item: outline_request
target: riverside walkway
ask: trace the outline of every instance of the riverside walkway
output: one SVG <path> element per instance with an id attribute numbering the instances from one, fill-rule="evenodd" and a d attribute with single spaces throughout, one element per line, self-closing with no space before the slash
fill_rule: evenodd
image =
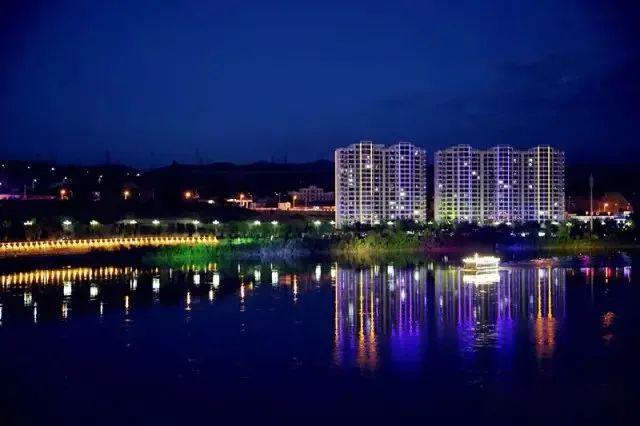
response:
<path id="1" fill-rule="evenodd" d="M 147 236 L 125 237 L 103 238 L 69 239 L 34 241 L 24 241 L 0 243 L 0 258 L 27 256 L 35 256 L 79 254 L 95 251 L 113 251 L 149 247 L 159 247 L 202 244 L 216 244 L 219 240 L 214 236 L 207 235 L 203 236 Z"/>

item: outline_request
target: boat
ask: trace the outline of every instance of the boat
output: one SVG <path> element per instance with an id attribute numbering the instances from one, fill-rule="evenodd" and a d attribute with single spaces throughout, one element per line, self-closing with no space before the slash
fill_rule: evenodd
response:
<path id="1" fill-rule="evenodd" d="M 499 268 L 500 262 L 500 258 L 493 256 L 481 256 L 476 253 L 473 256 L 462 259 L 464 265 L 463 268 L 464 271 L 481 272 L 488 272 L 495 271 Z"/>

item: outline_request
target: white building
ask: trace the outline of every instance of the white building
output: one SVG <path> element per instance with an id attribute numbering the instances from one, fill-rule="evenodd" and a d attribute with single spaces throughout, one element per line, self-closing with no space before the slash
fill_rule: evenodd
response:
<path id="1" fill-rule="evenodd" d="M 308 205 L 327 203 L 333 203 L 334 199 L 334 193 L 330 191 L 326 191 L 322 188 L 313 185 L 307 187 L 301 188 L 297 191 L 292 191 L 288 193 L 292 198 L 296 200 L 298 204 Z"/>
<path id="2" fill-rule="evenodd" d="M 426 152 L 410 143 L 401 142 L 388 147 L 368 141 L 363 141 L 344 148 L 337 149 L 335 153 L 335 187 L 336 223 L 338 227 L 353 225 L 357 223 L 375 225 L 390 221 L 402 220 L 425 221 L 427 204 L 426 193 Z"/>
<path id="3" fill-rule="evenodd" d="M 501 223 L 551 220 L 560 221 L 564 219 L 565 204 L 564 171 L 564 153 L 547 146 L 540 146 L 524 151 L 517 150 L 509 146 L 497 146 L 487 150 L 477 150 L 467 145 L 460 145 L 436 152 L 434 172 L 434 212 L 436 221 L 461 221 L 485 223 Z"/>

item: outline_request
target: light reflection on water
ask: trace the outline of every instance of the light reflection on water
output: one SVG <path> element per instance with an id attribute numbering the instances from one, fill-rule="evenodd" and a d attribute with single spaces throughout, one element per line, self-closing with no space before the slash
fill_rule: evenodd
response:
<path id="1" fill-rule="evenodd" d="M 356 367 L 364 371 L 375 371 L 380 365 L 383 350 L 389 353 L 391 362 L 406 367 L 417 366 L 426 344 L 425 334 L 429 333 L 445 341 L 453 335 L 456 349 L 462 356 L 470 356 L 482 349 L 513 351 L 516 328 L 526 324 L 538 359 L 553 357 L 558 335 L 566 315 L 566 276 L 581 276 L 588 285 L 597 277 L 606 284 L 613 279 L 631 282 L 631 267 L 574 269 L 521 267 L 504 268 L 486 276 L 465 273 L 456 267 L 428 263 L 401 267 L 391 264 L 357 268 L 332 264 L 312 264 L 301 272 L 287 272 L 285 267 L 274 265 L 241 265 L 221 271 L 215 263 L 203 268 L 187 267 L 178 270 L 168 269 L 124 267 L 66 268 L 0 274 L 0 325 L 70 319 L 78 315 L 94 314 L 99 315 L 120 310 L 128 317 L 134 309 L 181 304 L 190 315 L 195 304 L 206 302 L 214 306 L 216 301 L 239 297 L 241 311 L 246 310 L 246 299 L 262 284 L 289 289 L 292 304 L 301 303 L 301 295 L 320 286 L 331 286 L 333 299 L 333 364 L 343 367 Z M 602 315 L 602 327 L 610 329 L 616 318 L 613 311 Z M 609 330 L 604 339 L 612 339 L 614 334 Z M 227 280 L 225 289 L 220 285 L 223 278 Z"/>
<path id="2" fill-rule="evenodd" d="M 239 411 L 260 422 L 266 407 L 288 395 L 282 411 L 322 416 L 324 407 L 355 403 L 362 409 L 357 416 L 398 397 L 406 411 L 419 417 L 437 412 L 440 400 L 477 401 L 476 408 L 491 407 L 497 397 L 504 418 L 530 414 L 529 402 L 537 407 L 548 405 L 563 416 L 567 410 L 582 415 L 585 407 L 597 409 L 600 401 L 610 401 L 610 406 L 599 406 L 605 420 L 612 407 L 620 411 L 634 396 L 632 366 L 637 365 L 635 353 L 630 350 L 638 325 L 638 290 L 631 283 L 632 267 L 570 268 L 508 267 L 489 275 L 476 276 L 449 265 L 420 261 L 413 264 L 383 263 L 360 267 L 343 264 L 310 262 L 294 265 L 245 263 L 168 269 L 126 266 L 54 269 L 0 273 L 0 371 L 7 384 L 0 393 L 0 401 L 10 401 L 15 413 L 29 413 L 42 423 L 56 413 L 58 423 L 68 420 L 65 400 L 83 400 L 73 409 L 84 410 L 87 425 L 98 403 L 108 425 L 117 422 L 114 402 L 123 411 L 132 410 L 130 401 L 149 394 L 137 413 L 149 423 L 163 420 L 167 411 L 177 420 L 185 413 L 193 413 L 194 420 L 205 419 L 187 407 L 205 406 L 234 418 Z M 477 420 L 478 410 L 457 410 L 457 406 L 441 412 L 447 417 L 461 415 L 466 421 Z M 263 411 L 243 408 L 262 404 Z M 47 409 L 29 410 L 44 405 Z"/>

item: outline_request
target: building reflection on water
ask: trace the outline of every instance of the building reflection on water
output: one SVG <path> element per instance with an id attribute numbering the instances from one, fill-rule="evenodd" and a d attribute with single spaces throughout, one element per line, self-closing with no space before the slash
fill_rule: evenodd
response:
<path id="1" fill-rule="evenodd" d="M 508 354 L 514 349 L 517 329 L 528 328 L 531 343 L 535 346 L 535 354 L 540 359 L 552 357 L 556 346 L 557 334 L 565 316 L 566 275 L 577 271 L 560 268 L 504 268 L 491 274 L 474 275 L 466 273 L 457 268 L 428 265 L 400 268 L 389 265 L 360 269 L 338 268 L 334 305 L 334 362 L 340 366 L 357 367 L 365 371 L 375 370 L 383 357 L 388 357 L 398 367 L 416 368 L 429 342 L 438 341 L 457 346 L 462 356 L 471 355 L 482 349 L 492 349 Z M 601 274 L 605 281 L 614 276 L 625 281 L 630 281 L 630 267 L 578 270 L 586 278 Z M 381 354 L 381 347 L 385 348 L 385 354 Z"/>
<path id="2" fill-rule="evenodd" d="M 517 330 L 527 329 L 538 359 L 551 358 L 556 348 L 557 336 L 565 316 L 565 280 L 580 276 L 587 285 L 596 277 L 605 284 L 613 280 L 631 281 L 631 267 L 566 269 L 558 268 L 504 268 L 492 274 L 475 275 L 466 273 L 457 268 L 428 263 L 410 266 L 379 265 L 363 268 L 342 267 L 336 264 L 305 265 L 301 271 L 291 272 L 276 265 L 240 265 L 223 271 L 216 264 L 169 269 L 120 267 L 66 268 L 0 274 L 0 326 L 17 322 L 37 323 L 49 320 L 67 321 L 81 315 L 101 316 L 114 312 L 128 316 L 137 309 L 165 304 L 184 306 L 187 315 L 192 315 L 193 306 L 202 303 L 215 303 L 221 296 L 239 299 L 239 310 L 245 311 L 246 301 L 259 286 L 286 290 L 292 303 L 303 304 L 305 293 L 323 286 L 333 286 L 333 360 L 336 365 L 374 371 L 384 359 L 402 368 L 415 368 L 432 342 L 454 345 L 464 357 L 486 348 L 508 354 L 515 344 Z M 614 311 L 603 314 L 603 327 L 609 329 L 616 319 Z"/>

